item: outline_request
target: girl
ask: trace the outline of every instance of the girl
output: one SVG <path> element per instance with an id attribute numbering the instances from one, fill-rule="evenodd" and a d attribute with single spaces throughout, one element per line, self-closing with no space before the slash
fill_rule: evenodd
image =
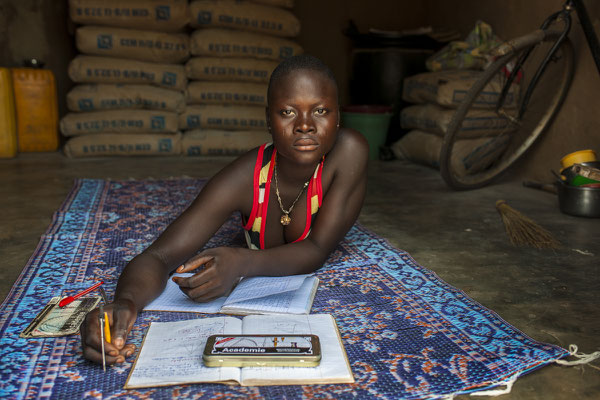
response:
<path id="1" fill-rule="evenodd" d="M 284 60 L 272 73 L 268 89 L 266 119 L 273 142 L 250 151 L 233 162 L 209 180 L 193 202 L 160 236 L 156 241 L 127 265 L 120 276 L 113 301 L 104 308 L 110 318 L 113 341 L 105 344 L 106 363 L 122 363 L 136 348 L 125 340 L 140 311 L 162 292 L 171 272 L 199 271 L 189 278 L 172 278 L 188 296 L 197 302 L 204 302 L 228 293 L 241 277 L 289 275 L 309 273 L 321 267 L 330 253 L 354 223 L 360 211 L 365 194 L 368 144 L 359 132 L 339 127 L 339 113 L 337 85 L 331 71 L 319 60 L 307 54 Z M 235 210 L 241 213 L 249 249 L 221 247 L 205 250 L 194 256 Z M 89 314 L 81 329 L 84 357 L 96 362 L 102 362 L 101 346 L 96 309 Z"/>

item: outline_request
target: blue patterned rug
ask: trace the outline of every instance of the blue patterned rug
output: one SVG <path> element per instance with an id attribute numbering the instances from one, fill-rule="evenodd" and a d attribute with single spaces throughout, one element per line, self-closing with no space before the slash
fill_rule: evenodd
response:
<path id="1" fill-rule="evenodd" d="M 567 355 L 567 350 L 532 340 L 492 312 L 441 280 L 432 272 L 418 265 L 407 253 L 392 247 L 386 241 L 358 225 L 354 226 L 317 275 L 321 280 L 312 313 L 332 313 L 336 318 L 356 381 L 352 384 L 299 386 L 246 387 L 204 384 L 133 390 L 122 389 L 134 357 L 122 365 L 108 368 L 107 372 L 82 358 L 78 336 L 40 339 L 22 339 L 18 336 L 51 297 L 62 294 L 63 289 L 83 289 L 96 280 L 103 280 L 111 297 L 120 271 L 127 262 L 146 247 L 193 199 L 204 181 L 189 179 L 124 181 L 79 180 L 60 209 L 0 310 L 0 397 L 21 399 L 48 398 L 66 399 L 83 398 L 172 399 L 180 396 L 200 399 L 263 398 L 358 398 L 396 399 L 437 398 L 489 388 Z M 150 322 L 196 318 L 198 314 L 143 312 L 132 331 L 132 341 L 139 346 Z M 233 215 L 208 245 L 244 245 L 239 217 Z"/>

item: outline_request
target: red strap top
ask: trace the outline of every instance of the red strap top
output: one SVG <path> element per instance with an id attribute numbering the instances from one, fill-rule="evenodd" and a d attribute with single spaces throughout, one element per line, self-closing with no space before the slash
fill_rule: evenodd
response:
<path id="1" fill-rule="evenodd" d="M 264 144 L 259 148 L 257 160 L 255 164 L 253 182 L 253 203 L 252 210 L 247 222 L 244 225 L 245 233 L 248 247 L 252 249 L 264 249 L 264 236 L 271 182 L 275 165 L 276 151 L 273 145 L 271 143 Z M 303 240 L 309 235 L 312 223 L 322 203 L 322 188 L 321 175 L 324 161 L 322 160 L 317 166 L 307 188 L 306 221 L 305 228 L 302 234 L 295 242 Z"/>

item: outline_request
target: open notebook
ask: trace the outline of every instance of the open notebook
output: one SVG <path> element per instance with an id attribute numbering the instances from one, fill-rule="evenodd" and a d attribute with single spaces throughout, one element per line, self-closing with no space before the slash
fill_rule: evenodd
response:
<path id="1" fill-rule="evenodd" d="M 251 314 L 285 313 L 292 314 L 309 314 L 319 281 L 314 275 L 294 275 L 279 277 L 251 277 L 242 279 L 233 291 L 228 296 L 224 296 L 207 303 L 197 303 L 187 297 L 180 289 L 178 285 L 169 279 L 166 287 L 162 294 L 144 308 L 144 310 L 161 311 L 211 313 L 240 314 L 240 315 Z M 177 274 L 177 276 L 190 276 L 194 274 Z"/>
<path id="2" fill-rule="evenodd" d="M 250 315 L 240 319 L 236 317 L 218 317 L 170 322 L 152 322 L 145 337 L 140 351 L 125 385 L 125 389 L 208 382 L 237 383 L 244 386 L 337 383 L 353 383 L 354 379 L 334 318 L 329 314 L 312 314 L 310 315 Z M 207 367 L 203 365 L 202 355 L 207 338 L 213 334 L 314 334 L 318 336 L 321 344 L 322 359 L 318 367 Z"/>

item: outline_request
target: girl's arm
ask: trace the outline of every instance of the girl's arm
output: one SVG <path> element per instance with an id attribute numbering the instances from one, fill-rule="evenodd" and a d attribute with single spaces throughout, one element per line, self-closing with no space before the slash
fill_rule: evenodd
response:
<path id="1" fill-rule="evenodd" d="M 211 179 L 188 208 L 160 235 L 156 241 L 127 265 L 120 276 L 114 299 L 123 299 L 131 301 L 139 311 L 163 291 L 170 273 L 202 248 L 233 212 L 251 206 L 251 199 L 247 195 L 252 192 L 251 172 L 254 165 L 248 170 L 248 162 L 252 160 L 253 156 L 245 156 L 226 167 Z M 244 200 L 250 204 L 245 206 Z"/>
<path id="2" fill-rule="evenodd" d="M 111 343 L 105 343 L 106 362 L 110 364 L 123 362 L 128 355 L 132 354 L 135 348 L 134 344 L 125 344 L 125 340 L 135 321 L 139 311 L 162 292 L 170 273 L 204 246 L 209 239 L 230 216 L 235 210 L 245 210 L 251 206 L 252 199 L 248 197 L 248 193 L 252 193 L 252 170 L 256 152 L 250 152 L 223 169 L 208 182 L 193 202 L 160 236 L 153 244 L 127 264 L 119 278 L 113 301 L 104 308 L 108 315 L 113 339 Z M 81 327 L 81 336 L 84 357 L 99 363 L 102 359 L 97 310 L 89 313 Z"/>

